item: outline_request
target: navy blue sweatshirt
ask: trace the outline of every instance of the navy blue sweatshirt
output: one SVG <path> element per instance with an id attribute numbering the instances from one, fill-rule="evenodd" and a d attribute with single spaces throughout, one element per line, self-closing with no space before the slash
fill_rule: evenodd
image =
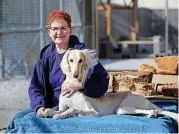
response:
<path id="1" fill-rule="evenodd" d="M 65 80 L 65 76 L 60 67 L 60 64 L 64 54 L 58 54 L 55 48 L 55 46 L 54 42 L 51 42 L 50 44 L 46 46 L 41 50 L 40 57 L 36 64 L 35 65 L 33 72 L 31 81 L 28 92 L 30 100 L 30 107 L 34 110 L 32 111 L 36 111 L 41 107 L 51 108 L 52 107 L 58 105 L 59 101 L 59 96 L 61 92 L 61 86 L 64 80 Z M 98 63 L 93 69 L 89 69 L 88 73 L 87 74 L 87 79 L 85 83 L 84 89 L 82 89 L 82 92 L 86 95 L 90 97 L 96 98 L 100 97 L 104 95 L 108 88 L 109 79 L 109 75 L 100 63 Z M 77 37 L 73 35 L 70 36 L 69 44 L 69 48 L 76 49 L 84 49 L 86 48 L 84 43 L 80 43 Z"/>

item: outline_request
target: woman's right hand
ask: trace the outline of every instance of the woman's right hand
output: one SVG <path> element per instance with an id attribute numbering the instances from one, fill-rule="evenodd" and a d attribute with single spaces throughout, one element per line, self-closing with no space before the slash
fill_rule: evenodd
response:
<path id="1" fill-rule="evenodd" d="M 77 80 L 74 80 L 70 83 L 71 82 L 67 82 L 63 83 L 62 87 L 61 91 L 62 89 L 61 95 L 64 96 L 68 98 L 69 97 L 74 93 L 78 91 L 83 88 L 82 84 L 80 84 L 82 83 Z"/>
<path id="2" fill-rule="evenodd" d="M 47 118 L 48 117 L 52 117 L 55 113 L 55 111 L 49 108 L 40 107 L 37 111 L 37 116 Z"/>

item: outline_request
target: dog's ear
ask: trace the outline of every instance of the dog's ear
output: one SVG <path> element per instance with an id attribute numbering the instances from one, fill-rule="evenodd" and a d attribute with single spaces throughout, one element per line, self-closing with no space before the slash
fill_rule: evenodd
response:
<path id="1" fill-rule="evenodd" d="M 70 71 L 70 67 L 68 59 L 70 51 L 71 50 L 67 50 L 64 55 L 60 64 L 60 66 L 64 74 L 68 74 Z"/>
<path id="2" fill-rule="evenodd" d="M 98 65 L 99 60 L 97 56 L 96 50 L 85 49 L 83 50 L 82 50 L 84 55 L 85 55 L 87 61 L 88 67 L 89 68 L 93 68 L 97 63 Z"/>

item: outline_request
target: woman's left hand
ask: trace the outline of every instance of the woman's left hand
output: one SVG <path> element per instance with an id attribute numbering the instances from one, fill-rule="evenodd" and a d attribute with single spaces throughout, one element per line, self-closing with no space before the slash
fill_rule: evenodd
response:
<path id="1" fill-rule="evenodd" d="M 67 97 L 68 98 L 69 97 L 74 93 L 81 89 L 82 89 L 82 85 L 78 80 L 74 80 L 71 82 L 67 82 L 63 83 L 61 90 L 61 95 Z"/>

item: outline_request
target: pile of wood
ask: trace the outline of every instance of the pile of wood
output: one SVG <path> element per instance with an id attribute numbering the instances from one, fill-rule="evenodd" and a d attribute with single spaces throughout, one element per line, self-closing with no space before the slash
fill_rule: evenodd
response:
<path id="1" fill-rule="evenodd" d="M 162 89 L 162 94 L 165 96 L 173 96 L 178 97 L 178 84 L 176 83 L 172 83 L 174 84 L 164 84 L 161 89 Z"/>
<path id="2" fill-rule="evenodd" d="M 128 91 L 133 91 L 138 93 L 142 95 L 143 96 L 150 96 L 156 93 L 155 88 L 156 84 L 160 84 L 162 83 L 158 83 L 152 82 L 153 75 L 177 75 L 178 73 L 178 57 L 176 56 L 168 56 L 164 57 L 160 57 L 154 58 L 155 67 L 145 64 L 141 64 L 138 70 L 139 71 L 132 71 L 112 72 L 108 72 L 110 77 L 109 86 L 108 92 Z M 163 86 L 162 90 L 163 95 L 172 96 L 178 96 L 178 84 L 176 83 L 169 83 L 165 82 L 167 83 L 167 86 L 164 86 Z M 172 84 L 177 85 L 177 86 L 168 86 L 169 84 Z M 170 87 L 175 87 L 173 88 Z"/>
<path id="3" fill-rule="evenodd" d="M 148 96 L 152 94 L 154 88 L 154 84 L 151 83 L 152 79 L 152 77 L 153 73 L 149 72 L 135 71 L 124 71 L 120 72 L 108 72 L 110 76 L 109 89 L 108 91 L 110 92 L 127 91 L 133 91 L 138 93 L 144 96 Z"/>
<path id="4" fill-rule="evenodd" d="M 160 57 L 154 58 L 155 67 L 150 66 L 145 64 L 141 64 L 138 71 L 147 71 L 151 72 L 155 74 L 160 74 L 173 75 L 177 75 L 178 73 L 178 56 L 167 56 L 163 57 Z"/>

